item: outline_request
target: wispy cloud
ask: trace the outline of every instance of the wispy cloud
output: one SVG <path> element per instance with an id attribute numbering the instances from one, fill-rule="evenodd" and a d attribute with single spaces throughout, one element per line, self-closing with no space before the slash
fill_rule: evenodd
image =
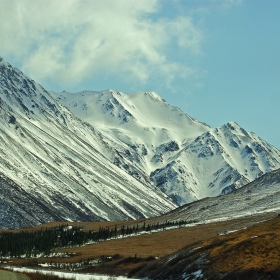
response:
<path id="1" fill-rule="evenodd" d="M 69 0 L 65 1 L 49 0 L 0 0 L 0 55 L 11 57 L 20 64 L 22 69 L 35 79 L 42 81 L 46 79 L 60 80 L 62 84 L 72 83 L 77 84 L 97 73 L 107 75 L 116 75 L 134 81 L 145 83 L 156 77 L 162 77 L 169 85 L 176 75 L 183 78 L 192 74 L 195 70 L 190 66 L 172 60 L 167 51 L 173 46 L 193 54 L 199 53 L 202 37 L 202 33 L 195 25 L 191 17 L 186 17 L 161 18 L 156 15 L 160 6 L 160 2 L 156 0 L 129 1 L 125 0 L 104 0 L 100 1 L 88 0 Z"/>

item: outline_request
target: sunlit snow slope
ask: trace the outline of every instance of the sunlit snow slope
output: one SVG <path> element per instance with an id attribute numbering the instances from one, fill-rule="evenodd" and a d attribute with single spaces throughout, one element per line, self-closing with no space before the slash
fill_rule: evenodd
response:
<path id="1" fill-rule="evenodd" d="M 0 211 L 0 228 L 8 228 L 33 225 L 54 220 L 81 220 L 85 221 L 104 220 L 119 220 L 152 216 L 161 214 L 177 207 L 168 197 L 157 188 L 151 184 L 149 178 L 140 180 L 130 175 L 108 159 L 114 157 L 117 145 L 96 129 L 78 118 L 55 100 L 38 84 L 0 58 Z"/>
<path id="2" fill-rule="evenodd" d="M 209 196 L 215 196 L 227 193 L 244 185 L 265 173 L 280 167 L 280 152 L 274 147 L 261 139 L 253 133 L 247 132 L 233 121 L 216 129 L 211 127 L 192 118 L 178 108 L 171 105 L 154 92 L 138 92 L 130 94 L 126 94 L 113 90 L 106 90 L 99 92 L 86 91 L 75 93 L 62 92 L 58 93 L 51 93 L 58 101 L 69 109 L 77 116 L 95 127 L 110 139 L 115 146 L 115 153 L 106 156 L 109 160 L 136 178 L 143 181 L 151 181 L 177 203 L 182 204 Z"/>

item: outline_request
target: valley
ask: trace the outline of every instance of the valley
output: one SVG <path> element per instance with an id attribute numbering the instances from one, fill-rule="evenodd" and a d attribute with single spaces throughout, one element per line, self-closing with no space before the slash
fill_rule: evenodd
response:
<path id="1" fill-rule="evenodd" d="M 55 254 L 62 254 L 62 257 L 54 256 L 35 258 L 15 258 L 9 259 L 9 266 L 22 266 L 42 269 L 48 267 L 57 270 L 67 271 L 72 270 L 81 273 L 87 273 L 111 275 L 125 275 L 141 277 L 155 273 L 153 270 L 159 267 L 172 270 L 174 269 L 167 259 L 172 259 L 196 248 L 205 248 L 205 252 L 199 251 L 196 258 L 192 258 L 193 262 L 205 254 L 209 257 L 214 259 L 213 265 L 209 266 L 206 262 L 198 269 L 214 275 L 218 272 L 233 272 L 235 268 L 234 263 L 237 266 L 243 265 L 242 269 L 247 269 L 246 264 L 249 261 L 254 262 L 254 256 L 249 256 L 247 261 L 231 262 L 229 258 L 236 258 L 236 253 L 234 247 L 238 244 L 255 236 L 267 236 L 270 243 L 278 240 L 280 233 L 280 228 L 278 224 L 279 219 L 276 212 L 261 214 L 226 221 L 192 225 L 192 224 L 175 228 L 167 228 L 163 230 L 153 231 L 149 231 L 130 236 L 126 235 L 123 237 L 81 246 L 69 247 L 61 249 L 54 249 Z M 72 223 L 71 226 L 79 226 L 86 230 L 98 230 L 99 226 L 113 228 L 117 225 L 112 222 L 105 222 L 101 223 Z M 28 231 L 56 228 L 61 225 L 59 222 L 44 225 L 40 228 L 25 229 Z M 151 224 L 154 220 L 148 219 L 144 221 L 132 221 L 125 223 L 126 226 L 141 225 L 141 223 Z M 229 247 L 220 242 L 229 243 L 233 247 L 232 251 L 225 251 L 223 254 L 223 248 Z M 230 263 L 225 263 L 219 260 L 224 258 L 225 253 Z M 253 254 L 255 249 L 248 246 L 248 250 Z M 163 275 L 162 278 L 155 278 L 151 277 L 151 279 L 170 279 Z M 177 271 L 182 274 L 187 268 L 187 264 L 184 269 Z M 123 223 L 118 223 L 120 229 Z M 258 269 L 263 268 L 260 263 Z M 233 237 L 237 239 L 232 243 Z M 266 259 L 266 263 L 271 260 Z M 222 263 L 225 267 L 223 271 Z M 2 258 L 2 262 L 6 262 Z M 165 263 L 164 267 L 161 263 Z M 181 279 L 178 275 L 177 279 Z M 159 261 L 160 265 L 156 264 Z"/>
<path id="2" fill-rule="evenodd" d="M 43 234 L 44 230 L 53 231 L 61 228 L 65 235 L 68 231 L 75 230 L 76 239 L 84 232 L 99 234 L 97 239 L 79 241 L 76 245 L 70 241 L 69 245 L 59 246 L 61 234 L 55 235 L 54 242 L 57 246 L 49 247 L 50 251 L 32 252 L 28 258 L 25 253 L 17 258 L 8 255 L 2 257 L 3 264 L 39 268 L 46 267 L 58 270 L 105 274 L 110 275 L 126 275 L 140 279 L 147 276 L 151 279 L 172 279 L 176 274 L 176 279 L 186 279 L 185 275 L 194 275 L 200 271 L 201 279 L 230 279 L 236 275 L 237 279 L 243 275 L 253 275 L 251 279 L 255 279 L 256 275 L 279 275 L 277 260 L 278 250 L 278 242 L 280 233 L 279 214 L 280 208 L 278 199 L 280 180 L 280 170 L 278 169 L 265 175 L 235 191 L 218 197 L 208 198 L 185 205 L 163 215 L 146 219 L 114 222 L 66 222 L 62 224 L 58 222 L 38 226 L 34 228 L 6 231 L 11 233 L 34 232 L 41 233 L 43 243 Z M 267 263 L 272 263 L 268 268 Z"/>
<path id="3" fill-rule="evenodd" d="M 154 279 L 255 279 L 261 275 L 264 279 L 279 279 L 278 247 L 280 231 L 278 225 L 280 209 L 280 151 L 253 133 L 247 131 L 233 121 L 216 128 L 212 127 L 191 117 L 177 107 L 171 105 L 157 94 L 149 91 L 126 94 L 116 90 L 69 92 L 54 93 L 47 90 L 0 57 L 0 260 L 2 266 L 44 268 L 56 270 L 95 273 Z"/>
<path id="4" fill-rule="evenodd" d="M 191 117 L 178 108 L 171 105 L 154 92 L 140 92 L 125 94 L 115 90 L 96 92 L 84 91 L 76 94 L 47 92 L 43 87 L 1 58 L 0 65 L 0 190 L 0 228 L 5 229 L 27 227 L 53 221 L 112 221 L 138 219 L 159 216 L 187 203 L 191 203 L 202 199 L 226 194 L 238 189 L 264 174 L 280 168 L 280 151 L 251 132 L 246 131 L 233 121 L 218 128 L 213 128 Z"/>

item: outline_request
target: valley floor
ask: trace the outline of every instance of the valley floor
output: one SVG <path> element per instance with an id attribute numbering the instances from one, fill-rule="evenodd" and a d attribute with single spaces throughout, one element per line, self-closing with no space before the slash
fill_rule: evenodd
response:
<path id="1" fill-rule="evenodd" d="M 236 265 L 240 265 L 239 261 L 231 262 L 228 254 L 235 254 L 235 249 L 238 255 L 241 255 L 236 248 L 228 253 L 222 250 L 220 245 L 223 241 L 226 249 L 232 242 L 239 245 L 238 240 L 235 242 L 229 241 L 239 236 L 244 235 L 252 237 L 259 236 L 262 229 L 264 236 L 266 227 L 265 224 L 274 221 L 275 226 L 280 225 L 278 218 L 271 220 L 276 217 L 278 213 L 267 213 L 232 220 L 191 226 L 190 225 L 175 229 L 166 230 L 123 238 L 109 240 L 79 247 L 66 248 L 57 250 L 57 252 L 72 254 L 72 257 L 57 257 L 33 259 L 15 259 L 9 260 L 9 265 L 18 267 L 23 266 L 36 265 L 36 268 L 42 267 L 65 268 L 77 269 L 77 272 L 94 274 L 135 276 L 138 278 L 143 278 L 142 270 L 148 275 L 151 266 L 151 271 L 157 267 L 162 267 L 162 260 L 168 264 L 171 259 L 176 259 L 177 252 L 179 256 L 184 250 L 189 251 L 200 247 L 211 248 L 204 252 L 198 253 L 222 261 L 211 261 L 211 265 L 207 269 L 211 269 L 219 273 L 236 269 Z M 155 223 L 158 218 L 152 218 L 144 221 L 126 221 L 127 226 L 146 222 Z M 97 229 L 101 223 L 81 223 L 84 229 Z M 97 260 L 83 268 L 77 264 L 87 260 Z M 280 240 L 280 228 L 275 229 L 275 236 Z M 102 226 L 114 227 L 114 223 L 108 223 L 104 222 Z M 250 266 L 254 261 L 254 254 L 250 253 Z M 54 227 L 59 224 L 53 223 L 50 225 L 45 225 Z M 229 260 L 223 267 L 223 264 L 225 259 Z M 261 266 L 262 255 L 258 262 Z M 271 261 L 267 259 L 266 265 Z M 206 268 L 204 263 L 202 268 Z M 152 276 L 151 279 L 157 279 Z M 180 279 L 188 279 L 186 278 L 177 278 Z M 262 222 L 268 220 L 268 222 Z"/>

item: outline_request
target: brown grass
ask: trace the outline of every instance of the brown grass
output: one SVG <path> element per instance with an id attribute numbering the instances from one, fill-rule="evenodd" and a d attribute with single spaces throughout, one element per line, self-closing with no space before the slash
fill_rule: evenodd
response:
<path id="1" fill-rule="evenodd" d="M 134 257 L 136 253 L 138 257 L 145 258 L 149 256 L 163 257 L 164 256 L 172 253 L 188 245 L 201 241 L 205 241 L 217 236 L 220 233 L 226 230 L 235 230 L 243 227 L 252 222 L 252 217 L 248 217 L 229 221 L 212 223 L 177 229 L 162 231 L 157 233 L 147 234 L 103 242 L 80 247 L 62 249 L 56 250 L 59 252 L 75 253 L 77 255 L 70 258 L 58 258 L 52 259 L 52 261 L 59 262 L 76 262 L 80 260 L 84 260 L 90 258 L 98 258 L 103 255 L 107 256 L 111 256 L 118 254 L 125 258 L 130 256 Z M 116 223 L 114 222 L 101 222 L 97 223 L 77 223 L 86 229 L 99 229 L 100 224 L 114 227 Z M 46 227 L 55 227 L 62 223 L 57 222 L 44 225 Z M 139 221 L 127 221 L 126 224 L 139 223 Z M 27 260 L 16 260 L 15 258 L 14 263 L 21 263 Z M 47 259 L 40 259 L 39 262 L 50 261 L 48 257 Z M 266 217 L 260 217 L 257 219 L 263 219 Z M 119 227 L 124 223 L 118 223 Z M 42 226 L 36 228 L 39 230 Z M 68 223 L 69 225 L 75 223 Z"/>
<path id="2" fill-rule="evenodd" d="M 174 253 L 172 257 L 168 256 L 152 263 L 148 264 L 135 272 L 131 271 L 130 276 L 143 277 L 147 276 L 152 279 L 181 279 L 182 273 L 188 273 L 190 275 L 201 268 L 205 279 L 214 280 L 221 279 L 225 280 L 242 279 L 251 280 L 260 279 L 264 280 L 269 279 L 280 279 L 280 216 L 271 220 L 263 222 L 242 230 L 225 235 L 213 237 L 186 247 Z"/>
<path id="3" fill-rule="evenodd" d="M 61 225 L 77 226 L 82 228 L 86 231 L 92 230 L 97 231 L 98 231 L 100 227 L 104 228 L 108 227 L 114 229 L 116 225 L 119 231 L 123 225 L 127 226 L 128 225 L 137 225 L 135 224 L 143 225 L 143 222 L 147 219 L 143 219 L 141 220 L 117 221 L 113 222 L 109 221 L 99 222 L 77 222 L 59 221 L 42 224 L 34 227 L 28 228 L 24 228 L 13 230 L 0 230 L 0 232 L 12 232 L 29 231 L 27 232 L 35 231 L 39 231 L 42 229 L 54 229 Z"/>
<path id="4" fill-rule="evenodd" d="M 275 218 L 275 219 L 258 224 L 247 229 L 217 238 L 209 242 L 204 242 L 204 246 L 208 245 L 212 243 L 213 247 L 210 253 L 209 257 L 212 262 L 211 267 L 216 271 L 221 273 L 234 270 L 247 270 L 252 269 L 260 271 L 269 272 L 275 271 L 280 269 L 280 218 Z"/>
<path id="5" fill-rule="evenodd" d="M 42 229 L 52 229 L 56 228 L 60 225 L 68 225 L 77 226 L 83 228 L 85 231 L 92 230 L 98 231 L 100 227 L 104 228 L 109 227 L 107 228 L 114 229 L 116 225 L 118 230 L 120 230 L 122 226 L 135 226 L 138 224 L 139 227 L 142 227 L 145 221 L 146 226 L 150 224 L 164 223 L 167 220 L 175 220 L 178 218 L 176 212 L 174 214 L 172 213 L 165 216 L 154 217 L 150 218 L 137 220 L 120 221 L 88 222 L 79 222 L 59 221 L 42 224 L 34 227 L 28 228 L 23 228 L 15 230 L 0 230 L 1 231 L 17 232 L 22 231 L 38 231 Z M 253 216 L 249 216 L 228 221 L 220 223 L 223 224 L 230 225 L 238 223 L 242 224 L 245 226 L 252 225 L 260 221 L 270 219 L 275 217 L 276 213 L 266 213 Z"/>
<path id="6" fill-rule="evenodd" d="M 248 271 L 250 269 L 263 270 L 268 272 L 276 271 L 280 266 L 280 217 L 266 222 L 255 224 L 261 221 L 277 215 L 271 213 L 263 215 L 251 217 L 246 217 L 229 221 L 219 222 L 176 229 L 163 231 L 156 233 L 148 234 L 103 242 L 80 247 L 60 249 L 57 252 L 66 252 L 76 254 L 72 257 L 68 258 L 54 258 L 38 259 L 39 262 L 45 262 L 72 263 L 91 258 L 95 259 L 104 256 L 113 256 L 117 254 L 121 255 L 120 259 L 105 263 L 100 266 L 89 271 L 104 273 L 111 271 L 113 275 L 117 270 L 120 274 L 124 274 L 139 266 L 149 262 L 146 258 L 150 256 L 162 258 L 179 250 L 185 250 L 184 247 L 190 249 L 196 247 L 204 247 L 198 251 L 198 258 L 200 253 L 208 255 L 209 263 L 208 268 L 218 274 L 236 270 Z M 98 230 L 100 226 L 105 227 L 105 226 L 114 227 L 116 222 L 103 222 L 101 223 L 67 223 L 82 226 L 85 230 L 92 229 Z M 143 221 L 130 221 L 117 223 L 120 228 L 124 223 L 128 225 L 139 223 Z M 19 265 L 27 261 L 22 259 L 13 259 L 14 265 Z M 57 227 L 61 222 L 44 225 L 44 227 Z M 239 230 L 226 235 L 220 236 L 221 233 L 232 230 Z M 256 225 L 243 230 L 239 229 L 252 225 Z M 156 223 L 156 219 L 145 222 Z"/>
<path id="7" fill-rule="evenodd" d="M 229 221 L 219 222 L 175 229 L 157 232 L 158 233 L 147 234 L 103 242 L 80 247 L 57 250 L 60 252 L 69 252 L 77 254 L 77 256 L 68 261 L 74 262 L 80 259 L 97 258 L 103 255 L 108 256 L 112 256 L 116 254 L 119 254 L 124 257 L 135 256 L 136 253 L 138 257 L 145 258 L 149 256 L 163 257 L 172 253 L 191 244 L 207 240 L 216 236 L 226 230 L 236 230 L 244 227 L 253 221 L 251 217 L 247 217 Z M 65 258 L 61 261 L 66 262 Z M 260 217 L 262 220 L 264 217 Z"/>

